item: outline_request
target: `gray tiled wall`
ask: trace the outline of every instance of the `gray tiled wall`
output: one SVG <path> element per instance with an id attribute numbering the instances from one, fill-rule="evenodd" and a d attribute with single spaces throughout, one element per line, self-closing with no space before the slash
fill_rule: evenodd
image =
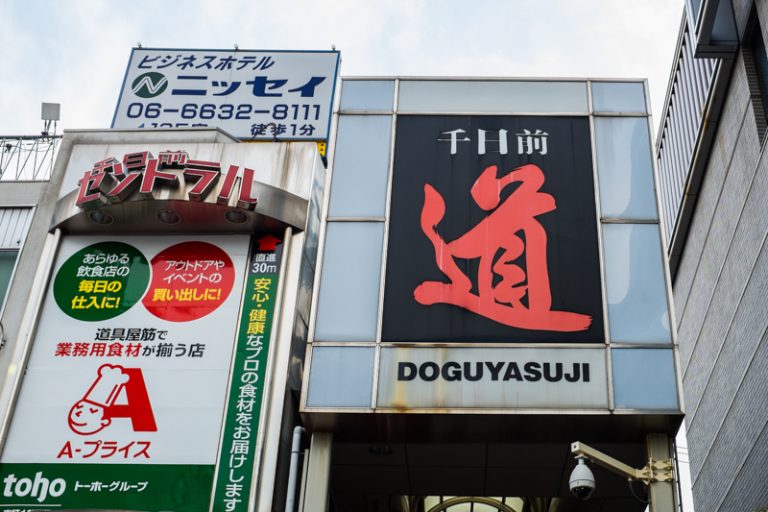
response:
<path id="1" fill-rule="evenodd" d="M 738 58 L 736 64 L 712 150 L 674 288 L 686 405 L 689 449 L 696 512 L 753 511 L 768 504 L 768 457 L 766 425 L 768 418 L 768 334 L 768 248 L 765 243 L 768 226 L 768 159 L 761 151 L 742 59 Z"/>

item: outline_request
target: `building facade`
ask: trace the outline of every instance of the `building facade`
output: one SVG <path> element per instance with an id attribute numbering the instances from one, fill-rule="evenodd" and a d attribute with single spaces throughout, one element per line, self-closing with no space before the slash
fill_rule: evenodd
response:
<path id="1" fill-rule="evenodd" d="M 206 511 L 505 512 L 634 511 L 672 512 L 676 502 L 671 441 L 683 418 L 680 360 L 664 246 L 658 181 L 652 156 L 647 85 L 643 80 L 404 78 L 349 78 L 342 82 L 334 105 L 338 52 L 307 53 L 318 66 L 295 65 L 295 52 L 135 49 L 111 130 L 65 132 L 50 179 L 34 184 L 0 183 L 2 243 L 20 249 L 2 318 L 7 341 L 2 351 L 0 506 L 2 510 L 77 509 Z M 174 69 L 176 54 L 191 58 L 234 59 L 259 72 L 242 91 Z M 593 462 L 594 480 L 572 477 L 576 454 Z"/>
<path id="2" fill-rule="evenodd" d="M 647 97 L 643 81 L 385 78 L 349 78 L 342 81 L 324 222 L 301 405 L 302 416 L 313 435 L 305 503 L 329 503 L 330 511 L 451 510 L 449 498 L 494 497 L 496 505 L 474 503 L 481 510 L 603 510 L 642 510 L 646 505 L 634 499 L 624 479 L 601 470 L 594 498 L 581 504 L 569 494 L 570 443 L 579 437 L 639 466 L 643 464 L 645 436 L 652 430 L 672 435 L 681 419 L 681 404 L 674 392 L 676 345 L 664 288 L 665 276 L 649 132 Z M 547 367 L 544 377 L 528 371 Z M 569 377 L 550 373 L 564 367 Z"/>
<path id="3" fill-rule="evenodd" d="M 766 449 L 768 439 L 765 384 L 768 380 L 768 362 L 765 315 L 766 237 L 768 218 L 764 209 L 768 170 L 765 155 L 766 112 L 768 3 L 761 1 L 689 1 L 684 14 L 663 117 L 656 144 L 662 198 L 670 240 L 668 251 L 673 282 L 686 412 L 686 423 L 694 501 L 696 511 L 758 511 L 768 506 L 768 453 Z"/>

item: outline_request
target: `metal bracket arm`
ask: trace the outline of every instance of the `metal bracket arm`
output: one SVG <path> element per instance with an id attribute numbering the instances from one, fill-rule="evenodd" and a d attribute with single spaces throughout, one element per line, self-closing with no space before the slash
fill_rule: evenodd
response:
<path id="1" fill-rule="evenodd" d="M 583 443 L 577 441 L 571 444 L 571 452 L 576 456 L 581 456 L 585 457 L 594 463 L 612 472 L 620 475 L 632 480 L 639 480 L 643 482 L 647 485 L 652 482 L 669 482 L 674 480 L 674 476 L 673 463 L 672 459 L 656 460 L 651 458 L 646 466 L 638 469 L 630 466 L 606 454 Z"/>

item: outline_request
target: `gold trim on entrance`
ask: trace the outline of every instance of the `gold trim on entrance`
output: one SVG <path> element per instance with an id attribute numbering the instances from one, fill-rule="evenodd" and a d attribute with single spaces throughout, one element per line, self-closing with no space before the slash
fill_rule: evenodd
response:
<path id="1" fill-rule="evenodd" d="M 473 497 L 455 497 L 438 504 L 431 508 L 428 512 L 442 512 L 454 505 L 465 503 L 480 503 L 495 507 L 501 512 L 520 512 L 515 509 L 495 499 L 487 497 Z"/>

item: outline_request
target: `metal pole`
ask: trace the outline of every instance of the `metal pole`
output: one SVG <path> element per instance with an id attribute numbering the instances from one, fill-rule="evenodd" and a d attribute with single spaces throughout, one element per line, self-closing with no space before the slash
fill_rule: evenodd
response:
<path id="1" fill-rule="evenodd" d="M 328 433 L 313 433 L 312 435 L 306 479 L 307 480 L 304 500 L 305 504 L 303 512 L 326 512 L 328 501 L 328 491 L 330 476 L 332 444 L 332 434 Z"/>
<path id="2" fill-rule="evenodd" d="M 675 475 L 673 481 L 653 481 L 649 483 L 648 489 L 650 512 L 676 512 L 675 482 L 679 476 Z M 648 434 L 646 437 L 646 453 L 648 458 L 654 460 L 659 460 L 670 459 L 673 457 L 670 440 L 668 436 L 664 434 Z"/>
<path id="3" fill-rule="evenodd" d="M 285 508 L 285 512 L 294 512 L 295 508 L 296 489 L 300 465 L 299 466 L 301 440 L 306 430 L 301 426 L 295 426 L 293 433 L 293 439 L 291 449 L 291 453 L 289 475 Z"/>

